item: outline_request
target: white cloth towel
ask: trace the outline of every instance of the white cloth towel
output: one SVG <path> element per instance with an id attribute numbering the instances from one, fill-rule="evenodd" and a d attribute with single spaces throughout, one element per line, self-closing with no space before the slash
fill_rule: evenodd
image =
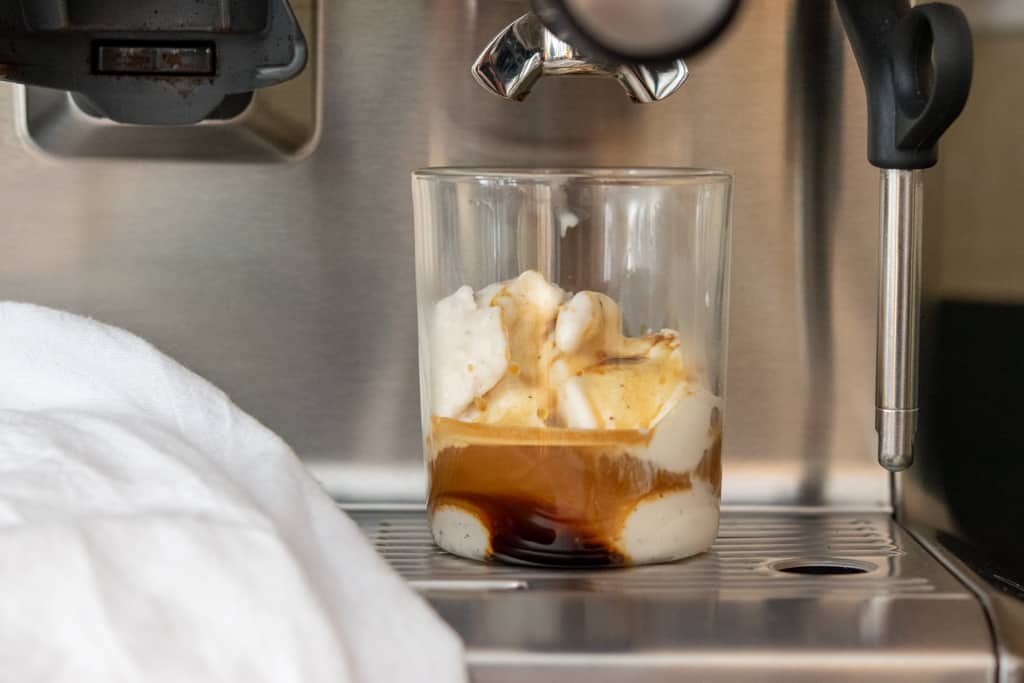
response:
<path id="1" fill-rule="evenodd" d="M 222 392 L 130 333 L 77 316 L 27 304 L 0 303 L 0 678 L 1 682 L 72 681 L 336 683 L 348 682 L 465 681 L 462 647 L 457 637 L 381 559 L 355 526 L 314 482 L 284 441 L 237 408 Z"/>

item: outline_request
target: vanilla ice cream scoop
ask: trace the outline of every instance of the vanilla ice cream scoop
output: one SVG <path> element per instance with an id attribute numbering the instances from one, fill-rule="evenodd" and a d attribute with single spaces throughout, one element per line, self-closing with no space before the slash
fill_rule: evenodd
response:
<path id="1" fill-rule="evenodd" d="M 534 271 L 527 271 L 515 279 L 490 285 L 475 294 L 465 286 L 436 305 L 434 327 L 434 359 L 435 415 L 467 421 L 510 426 L 592 429 L 650 429 L 681 395 L 680 386 L 691 380 L 686 372 L 677 333 L 669 329 L 635 338 L 622 335 L 622 315 L 617 302 L 603 294 L 585 290 L 572 296 Z"/>
<path id="2" fill-rule="evenodd" d="M 550 370 L 556 351 L 552 335 L 555 320 L 567 296 L 565 292 L 535 271 L 526 271 L 515 279 L 484 288 L 477 298 L 479 303 L 499 313 L 506 346 L 508 363 L 504 375 L 491 391 L 482 396 L 459 418 L 468 421 L 515 426 L 544 427 L 552 414 L 554 400 L 550 383 Z"/>
<path id="3" fill-rule="evenodd" d="M 476 399 L 490 391 L 506 373 L 509 367 L 507 340 L 502 324 L 500 310 L 490 306 L 477 306 L 471 287 L 465 286 L 438 303 L 435 309 L 432 333 L 432 347 L 438 351 L 433 354 L 431 375 L 433 387 L 433 404 L 435 413 L 442 417 L 455 417 L 464 412 Z"/>

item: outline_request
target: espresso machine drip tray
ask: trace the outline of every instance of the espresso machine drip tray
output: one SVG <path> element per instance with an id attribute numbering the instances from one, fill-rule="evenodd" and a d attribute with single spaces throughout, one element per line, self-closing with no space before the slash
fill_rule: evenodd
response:
<path id="1" fill-rule="evenodd" d="M 993 681 L 996 665 L 989 623 L 977 597 L 885 513 L 791 513 L 725 510 L 718 539 L 710 553 L 676 563 L 624 569 L 586 570 L 535 569 L 482 564 L 448 555 L 433 545 L 423 509 L 371 507 L 346 508 L 389 563 L 438 610 L 465 640 L 473 682 L 560 681 L 794 681 L 882 680 L 887 681 Z"/>

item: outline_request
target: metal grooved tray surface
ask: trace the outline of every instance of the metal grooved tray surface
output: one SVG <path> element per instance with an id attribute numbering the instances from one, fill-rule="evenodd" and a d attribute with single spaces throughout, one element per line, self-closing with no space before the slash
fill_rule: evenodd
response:
<path id="1" fill-rule="evenodd" d="M 422 510 L 357 509 L 348 511 L 391 565 L 432 603 L 464 638 L 474 681 L 617 680 L 627 676 L 633 681 L 861 680 L 870 675 L 889 681 L 989 681 L 994 673 L 993 647 L 987 622 L 977 599 L 885 514 L 829 514 L 725 513 L 715 548 L 702 556 L 671 564 L 612 570 L 550 570 L 480 564 L 448 555 L 433 546 Z"/>

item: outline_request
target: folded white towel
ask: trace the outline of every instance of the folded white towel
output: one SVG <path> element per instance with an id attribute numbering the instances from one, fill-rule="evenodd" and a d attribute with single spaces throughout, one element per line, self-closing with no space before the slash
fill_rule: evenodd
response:
<path id="1" fill-rule="evenodd" d="M 103 681 L 375 682 L 465 681 L 461 644 L 456 636 L 385 564 L 355 526 L 316 485 L 284 442 L 230 402 L 222 392 L 129 333 L 81 317 L 26 304 L 0 303 L 0 681 Z"/>

